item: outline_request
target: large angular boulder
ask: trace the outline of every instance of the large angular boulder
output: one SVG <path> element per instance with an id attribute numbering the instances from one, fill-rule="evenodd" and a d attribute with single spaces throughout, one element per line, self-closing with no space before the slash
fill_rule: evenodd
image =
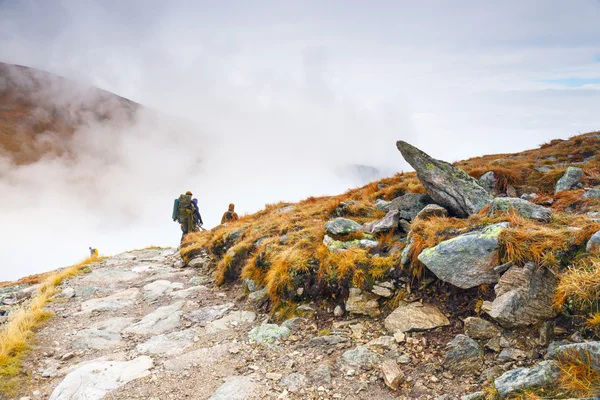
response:
<path id="1" fill-rule="evenodd" d="M 592 236 L 587 243 L 586 247 L 586 251 L 591 254 L 600 254 L 600 230 L 593 235 Z"/>
<path id="2" fill-rule="evenodd" d="M 408 303 L 402 302 L 385 320 L 385 327 L 390 333 L 418 331 L 430 330 L 435 328 L 449 325 L 450 323 L 447 317 L 434 305 L 422 304 L 418 302 Z"/>
<path id="3" fill-rule="evenodd" d="M 325 228 L 327 232 L 331 235 L 336 236 L 342 236 L 351 234 L 362 231 L 362 226 L 358 223 L 352 220 L 344 218 L 336 218 L 335 220 L 329 221 L 325 224 Z"/>
<path id="4" fill-rule="evenodd" d="M 504 198 L 497 198 L 493 200 L 489 213 L 492 216 L 501 213 L 506 213 L 510 211 L 515 211 L 522 216 L 526 218 L 535 220 L 546 223 L 550 222 L 552 218 L 552 210 L 548 208 L 535 204 L 523 199 L 517 198 L 506 197 Z"/>
<path id="5" fill-rule="evenodd" d="M 492 171 L 488 171 L 480 177 L 478 181 L 481 186 L 489 192 L 492 193 L 494 189 L 497 182 L 497 178 L 496 174 Z"/>
<path id="6" fill-rule="evenodd" d="M 428 205 L 435 203 L 430 196 L 425 194 L 407 193 L 394 199 L 382 208 L 385 210 L 397 210 L 400 212 L 399 216 L 403 219 L 410 220 L 414 219 L 419 212 Z"/>
<path id="7" fill-rule="evenodd" d="M 387 232 L 395 230 L 398 226 L 400 217 L 400 211 L 393 209 L 387 213 L 385 217 L 380 220 L 364 224 L 364 230 L 369 233 L 378 233 Z"/>
<path id="8" fill-rule="evenodd" d="M 557 182 L 555 186 L 555 194 L 565 191 L 569 190 L 579 183 L 584 174 L 584 170 L 580 168 L 574 167 L 568 167 L 563 175 Z"/>
<path id="9" fill-rule="evenodd" d="M 481 370 L 484 360 L 484 356 L 483 351 L 476 341 L 464 335 L 458 334 L 448 345 L 448 351 L 442 364 L 445 369 L 456 375 L 473 374 Z"/>
<path id="10" fill-rule="evenodd" d="M 442 242 L 435 247 L 424 249 L 418 257 L 423 264 L 441 280 L 463 289 L 475 287 L 484 284 L 498 283 L 499 274 L 494 270 L 496 255 L 499 248 L 498 238 L 503 229 L 510 225 L 506 222 L 488 226 L 481 230 L 470 232 Z"/>
<path id="11" fill-rule="evenodd" d="M 429 204 L 420 211 L 414 219 L 416 221 L 424 220 L 428 220 L 434 217 L 448 217 L 448 211 L 444 208 L 438 205 L 434 204 Z"/>
<path id="12" fill-rule="evenodd" d="M 470 176 L 463 170 L 449 163 L 435 159 L 413 146 L 403 141 L 397 141 L 397 147 L 405 159 L 416 171 L 419 179 L 434 202 L 445 207 L 458 217 L 465 217 L 477 213 L 485 206 L 492 201 L 493 197 L 487 190 L 480 186 L 476 179 Z"/>
<path id="13" fill-rule="evenodd" d="M 491 309 L 487 311 L 490 316 L 503 327 L 510 328 L 529 326 L 555 317 L 557 313 L 552 306 L 553 299 L 557 284 L 557 279 L 552 272 L 545 268 L 536 265 L 531 262 L 522 267 L 512 266 L 501 278 L 495 288 L 496 298 L 491 305 Z"/>
<path id="14" fill-rule="evenodd" d="M 549 347 L 546 358 L 561 361 L 572 361 L 581 360 L 593 370 L 600 374 L 600 342 L 597 341 L 593 342 L 589 342 L 569 344 L 559 344 Z"/>
<path id="15" fill-rule="evenodd" d="M 501 399 L 507 398 L 525 391 L 533 389 L 539 389 L 552 388 L 556 387 L 559 376 L 560 370 L 555 361 L 544 361 L 531 368 L 525 368 L 523 367 L 511 370 L 507 372 L 495 379 L 494 384 Z"/>

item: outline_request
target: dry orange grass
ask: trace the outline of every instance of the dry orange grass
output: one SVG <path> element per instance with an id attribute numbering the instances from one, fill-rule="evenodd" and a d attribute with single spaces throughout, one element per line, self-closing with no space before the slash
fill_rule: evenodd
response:
<path id="1" fill-rule="evenodd" d="M 597 396 L 600 391 L 600 373 L 592 367 L 596 363 L 592 360 L 596 357 L 586 352 L 573 351 L 571 352 L 565 352 L 558 361 L 561 370 L 560 379 L 560 387 L 572 396 L 578 396 L 579 398 Z"/>

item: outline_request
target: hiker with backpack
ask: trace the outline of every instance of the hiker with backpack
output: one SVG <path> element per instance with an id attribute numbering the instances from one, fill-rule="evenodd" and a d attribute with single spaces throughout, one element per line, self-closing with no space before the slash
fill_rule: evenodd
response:
<path id="1" fill-rule="evenodd" d="M 198 201 L 195 197 L 192 201 L 193 209 L 194 207 L 193 214 L 194 224 L 200 228 L 200 229 L 204 229 L 202 228 L 203 222 L 199 211 L 198 202 Z"/>
<path id="2" fill-rule="evenodd" d="M 222 216 L 221 224 L 226 224 L 224 223 L 235 221 L 239 219 L 239 218 L 238 214 L 234 211 L 235 206 L 232 202 L 229 206 L 228 211 L 224 213 L 223 218 Z"/>
<path id="3" fill-rule="evenodd" d="M 173 221 L 177 221 L 181 225 L 182 234 L 181 241 L 183 241 L 184 237 L 189 233 L 198 231 L 200 229 L 194 220 L 194 216 L 195 206 L 192 200 L 192 195 L 191 191 L 188 191 L 184 194 L 180 195 L 178 199 L 175 200 L 173 210 L 173 216 L 172 214 Z"/>

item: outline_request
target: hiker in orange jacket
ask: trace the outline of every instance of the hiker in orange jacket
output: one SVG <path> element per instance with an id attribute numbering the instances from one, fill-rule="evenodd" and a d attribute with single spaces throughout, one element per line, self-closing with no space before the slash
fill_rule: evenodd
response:
<path id="1" fill-rule="evenodd" d="M 239 218 L 238 214 L 234 211 L 235 206 L 232 202 L 229 206 L 228 211 L 224 213 L 221 222 L 221 224 L 226 224 L 224 223 L 235 221 L 239 219 Z"/>

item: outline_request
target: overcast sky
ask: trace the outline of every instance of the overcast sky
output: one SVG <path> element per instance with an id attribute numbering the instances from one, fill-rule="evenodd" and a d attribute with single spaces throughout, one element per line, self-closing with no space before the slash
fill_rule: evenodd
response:
<path id="1" fill-rule="evenodd" d="M 600 129 L 600 2 L 596 1 L 332 1 L 116 1 L 0 0 L 0 61 L 33 67 L 92 84 L 174 116 L 190 120 L 197 135 L 187 139 L 220 143 L 220 148 L 194 144 L 211 163 L 196 181 L 181 180 L 182 192 L 195 183 L 202 188 L 204 196 L 218 198 L 203 206 L 213 227 L 229 200 L 238 202 L 241 212 L 253 212 L 267 202 L 295 200 L 312 195 L 340 193 L 356 182 L 328 172 L 352 163 L 376 166 L 387 174 L 407 168 L 395 146 L 396 139 L 407 140 L 438 158 L 453 161 L 484 154 L 526 150 L 549 140 Z M 148 153 L 152 160 L 173 163 L 199 154 L 161 153 L 162 144 Z M 166 234 L 136 235 L 136 243 L 172 244 L 165 235 L 178 239 L 176 226 Z M 123 239 L 119 245 L 99 239 L 96 243 L 115 250 L 133 247 L 134 243 Z M 141 196 L 158 195 L 170 200 L 173 194 L 147 190 L 147 185 L 139 188 Z M 147 168 L 136 164 L 134 176 L 146 173 Z M 142 218 L 146 228 L 154 222 Z"/>

